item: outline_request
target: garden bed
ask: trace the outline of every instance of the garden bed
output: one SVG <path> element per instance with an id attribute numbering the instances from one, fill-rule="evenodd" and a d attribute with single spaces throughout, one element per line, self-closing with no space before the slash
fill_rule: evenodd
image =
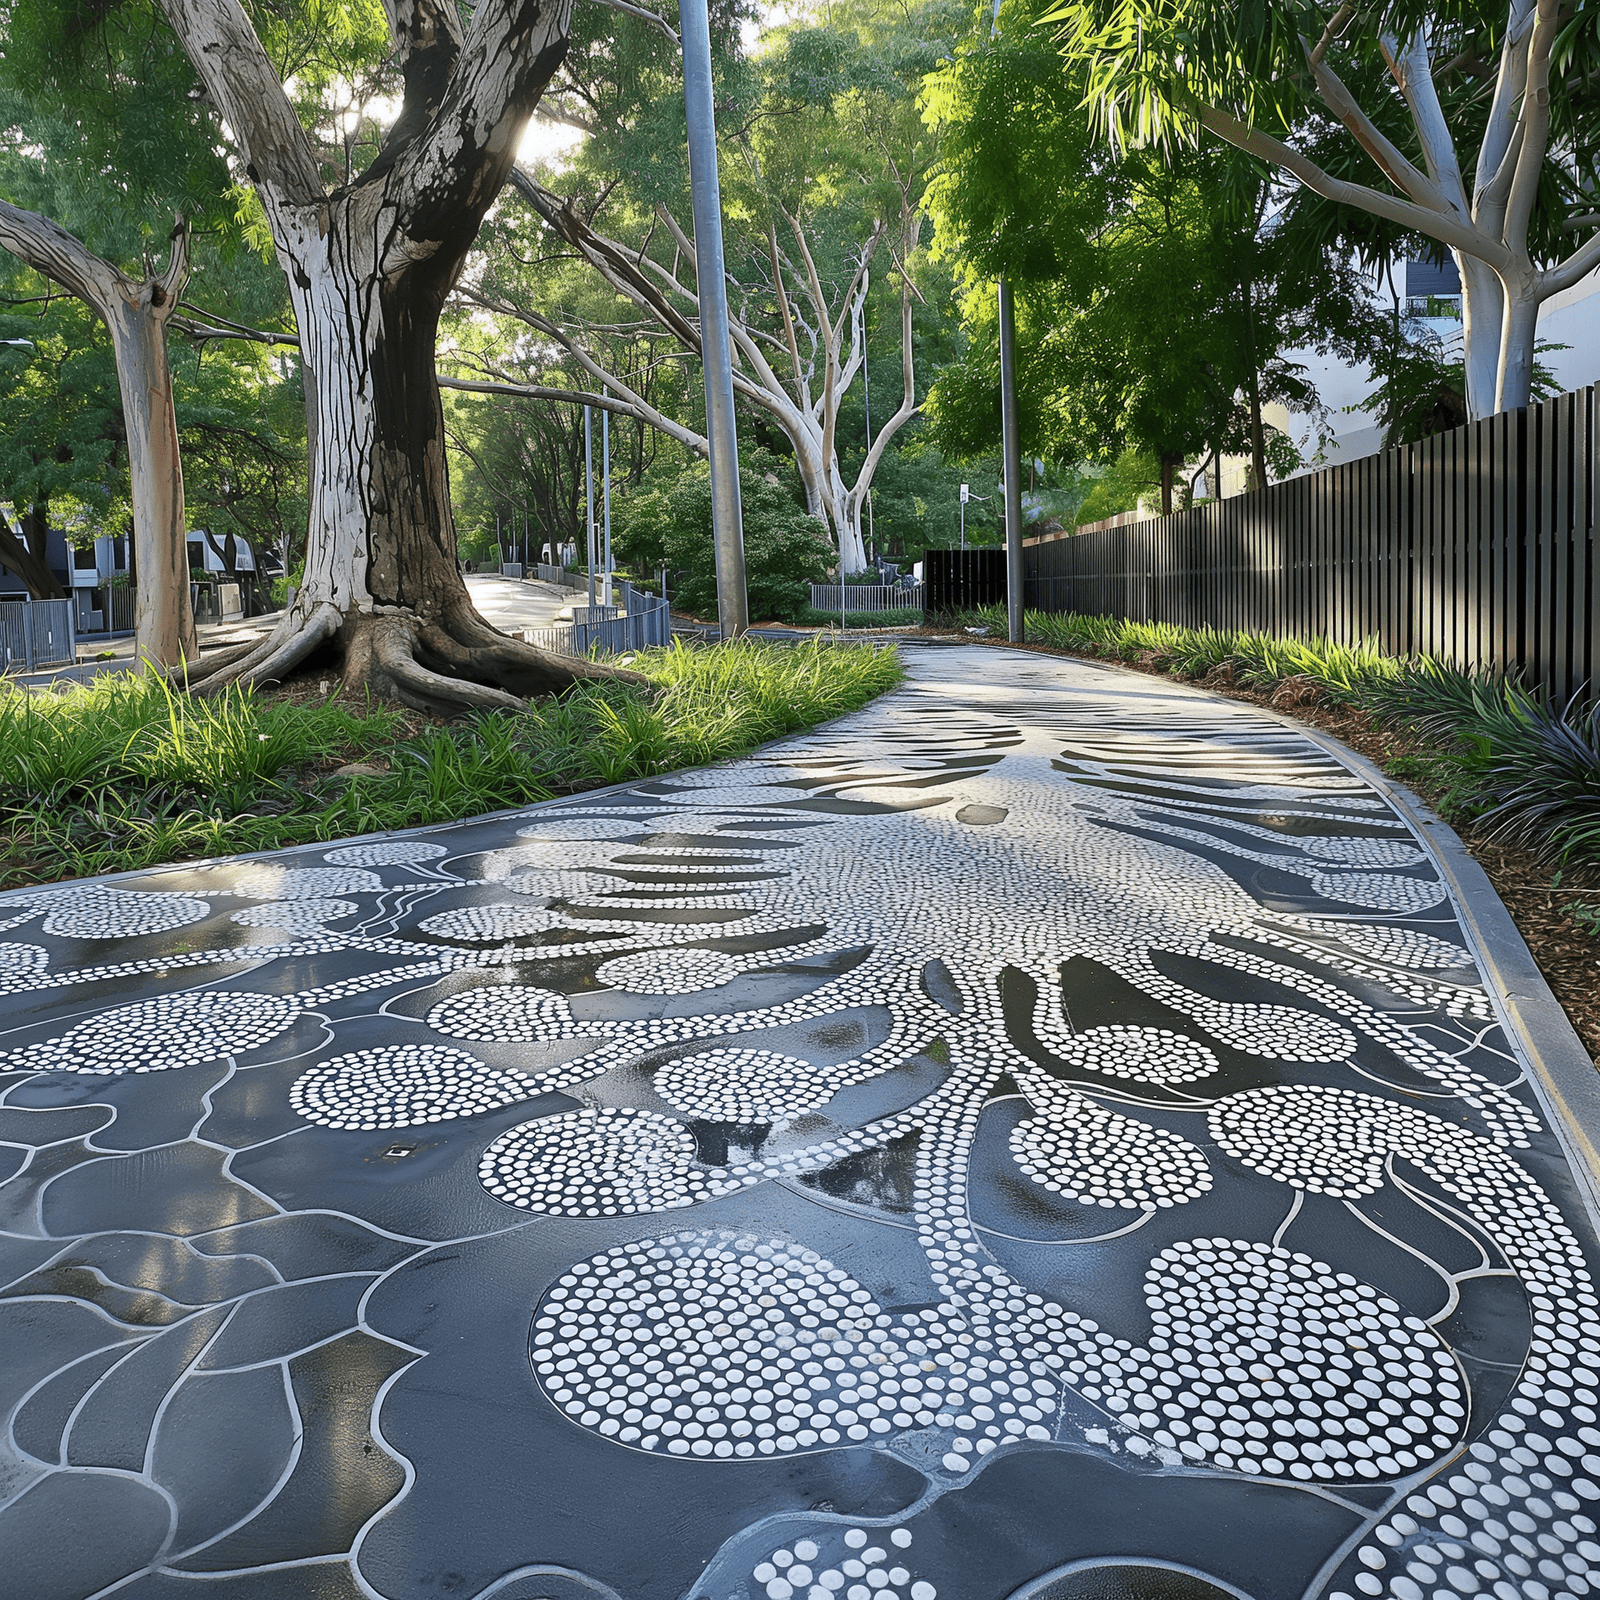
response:
<path id="1" fill-rule="evenodd" d="M 676 646 L 640 652 L 628 663 L 653 681 L 649 691 L 622 683 L 588 683 L 518 714 L 487 713 L 456 724 L 381 704 L 350 705 L 313 672 L 272 691 L 191 699 L 149 679 L 107 674 L 89 685 L 43 693 L 0 685 L 0 888 L 323 841 L 457 819 L 724 759 L 855 709 L 904 679 L 893 651 L 810 642 L 796 645 Z"/>

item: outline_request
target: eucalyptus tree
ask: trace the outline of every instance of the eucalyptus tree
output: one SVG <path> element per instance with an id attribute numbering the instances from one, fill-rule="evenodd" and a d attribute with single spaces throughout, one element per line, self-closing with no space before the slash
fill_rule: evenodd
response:
<path id="1" fill-rule="evenodd" d="M 1084 73 L 1087 99 L 1116 143 L 1178 145 L 1202 128 L 1321 196 L 1397 225 L 1452 252 L 1461 269 L 1467 398 L 1473 417 L 1529 403 L 1539 306 L 1600 266 L 1595 68 L 1600 65 L 1600 11 L 1566 0 L 1386 0 L 1369 7 L 1331 0 L 1266 0 L 1243 8 L 1226 0 L 1066 0 L 1043 20 L 1057 25 L 1069 69 Z"/>
<path id="2" fill-rule="evenodd" d="M 266 41 L 238 0 L 160 0 L 162 10 L 193 66 L 284 270 L 298 335 L 310 451 L 304 578 L 277 628 L 258 646 L 206 658 L 189 678 L 204 690 L 280 679 L 321 648 L 339 654 L 345 685 L 443 712 L 522 705 L 522 698 L 612 670 L 543 652 L 500 633 L 476 614 L 458 567 L 435 353 L 439 314 L 510 168 L 526 122 L 565 52 L 570 6 L 482 0 L 465 28 L 449 0 L 392 0 L 382 14 L 358 4 L 330 11 L 351 64 L 343 71 L 311 70 L 319 40 L 297 53 L 291 10 L 262 12 Z M 399 114 L 382 127 L 383 72 L 393 70 Z"/>
<path id="3" fill-rule="evenodd" d="M 1273 401 L 1316 419 L 1323 413 L 1315 390 L 1285 351 L 1309 346 L 1356 358 L 1370 353 L 1377 324 L 1363 281 L 1346 255 L 1315 234 L 1312 218 L 1284 218 L 1270 184 L 1244 159 L 1217 141 L 1173 151 L 1110 149 L 1090 123 L 1081 74 L 1062 71 L 1059 56 L 1023 6 L 1010 6 L 959 49 L 924 89 L 925 112 L 943 131 L 942 160 L 929 193 L 937 252 L 951 260 L 962 279 L 967 350 L 940 373 L 934 402 L 940 440 L 952 451 L 980 451 L 993 437 L 999 392 L 994 280 L 1004 274 L 1017 295 L 1019 420 L 1027 454 L 1070 461 L 1083 454 L 1107 468 L 1131 449 L 1157 460 L 1164 508 L 1172 509 L 1178 465 L 1226 453 L 1248 455 L 1258 485 L 1299 463 L 1291 441 L 1265 425 L 1263 412 Z"/>
<path id="4" fill-rule="evenodd" d="M 197 139 L 193 109 L 172 94 L 172 76 L 130 31 L 126 15 L 107 19 L 95 86 L 97 102 L 85 117 L 63 114 L 60 102 L 84 86 L 79 38 L 52 4 L 6 8 L 6 49 L 0 53 L 0 119 L 13 135 L 0 168 L 0 247 L 95 312 L 110 336 L 123 417 L 136 573 L 135 643 L 138 659 L 164 669 L 192 660 L 198 654 L 189 591 L 182 465 L 167 344 L 169 323 L 190 275 L 189 222 L 172 214 L 224 193 L 220 161 Z M 119 121 L 128 138 L 121 184 L 105 182 L 107 134 Z M 152 265 L 150 251 L 156 244 L 165 249 L 165 266 Z M 142 135 L 152 136 L 166 148 L 160 161 Z"/>
<path id="5" fill-rule="evenodd" d="M 918 282 L 926 184 L 935 142 L 916 111 L 915 90 L 957 31 L 956 10 L 941 0 L 890 18 L 867 6 L 835 6 L 824 25 L 805 23 L 771 32 L 764 50 L 747 62 L 726 58 L 722 153 L 735 392 L 745 408 L 783 436 L 794 453 L 810 513 L 824 522 L 847 570 L 864 567 L 863 511 L 874 476 L 897 434 L 920 409 L 915 366 L 914 307 L 924 293 Z M 697 453 L 707 453 L 697 418 L 654 403 L 607 361 L 598 336 L 629 324 L 655 343 L 658 362 L 700 354 L 693 240 L 683 225 L 681 141 L 670 116 L 670 44 L 650 43 L 660 59 L 653 94 L 640 74 L 625 95 L 589 90 L 568 117 L 592 135 L 568 174 L 549 180 L 519 170 L 512 185 L 545 230 L 547 254 L 575 256 L 588 264 L 615 295 L 618 309 L 602 324 L 577 322 L 518 293 L 492 251 L 482 280 L 463 291 L 481 307 L 515 319 L 566 350 L 593 385 L 607 387 L 619 407 Z M 881 416 L 852 476 L 842 466 L 840 409 L 865 370 L 876 290 L 891 304 L 901 392 Z M 513 254 L 524 260 L 535 247 L 531 239 Z"/>

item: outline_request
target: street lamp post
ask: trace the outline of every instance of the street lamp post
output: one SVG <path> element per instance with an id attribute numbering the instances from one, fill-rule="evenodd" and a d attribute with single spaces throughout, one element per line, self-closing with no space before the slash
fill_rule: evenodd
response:
<path id="1" fill-rule="evenodd" d="M 1008 635 L 1011 642 L 1023 642 L 1024 632 L 1021 508 L 1020 504 L 1019 443 L 1015 388 L 1013 299 L 1009 283 L 1002 277 L 998 289 L 999 305 L 1002 421 L 1002 445 L 1004 456 L 1004 494 L 1007 567 Z"/>
<path id="2" fill-rule="evenodd" d="M 680 0 L 679 17 L 683 51 L 689 162 L 710 465 L 720 631 L 724 641 L 744 633 L 749 623 L 738 470 L 737 443 L 719 189 L 707 0 Z"/>

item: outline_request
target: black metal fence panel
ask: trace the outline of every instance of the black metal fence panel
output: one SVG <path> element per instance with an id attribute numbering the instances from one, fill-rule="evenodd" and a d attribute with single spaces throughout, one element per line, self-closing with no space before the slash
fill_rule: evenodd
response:
<path id="1" fill-rule="evenodd" d="M 1516 672 L 1562 699 L 1589 690 L 1600 667 L 1600 565 L 1595 557 L 1598 390 L 1588 387 L 1519 412 L 1502 414 L 1405 446 L 1174 515 L 1024 546 L 1025 603 L 1028 607 L 1354 644 L 1370 640 L 1388 654 L 1429 654 L 1462 667 Z M 929 552 L 929 610 L 934 609 L 934 558 L 958 552 Z M 956 599 L 943 609 L 980 602 Z"/>
<path id="2" fill-rule="evenodd" d="M 925 610 L 931 614 L 941 614 L 995 604 L 1005 605 L 1007 597 L 1006 557 L 1004 549 L 985 548 L 967 550 L 929 549 L 924 554 L 923 585 Z"/>

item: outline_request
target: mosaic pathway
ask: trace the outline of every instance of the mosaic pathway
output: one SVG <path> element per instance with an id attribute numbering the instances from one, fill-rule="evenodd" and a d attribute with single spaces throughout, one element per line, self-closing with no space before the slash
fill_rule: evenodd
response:
<path id="1" fill-rule="evenodd" d="M 30 1600 L 482 1597 L 500 1600 L 1174 1600 L 1583 1595 L 1600 1588 L 1600 1316 L 1586 1203 L 1497 1015 L 1432 859 L 1383 798 L 1304 736 L 1247 708 L 1091 666 L 973 649 L 915 653 L 911 686 L 855 717 L 735 764 L 511 817 L 269 858 L 14 894 L 0 901 L 0 1388 L 0 1593 Z"/>

